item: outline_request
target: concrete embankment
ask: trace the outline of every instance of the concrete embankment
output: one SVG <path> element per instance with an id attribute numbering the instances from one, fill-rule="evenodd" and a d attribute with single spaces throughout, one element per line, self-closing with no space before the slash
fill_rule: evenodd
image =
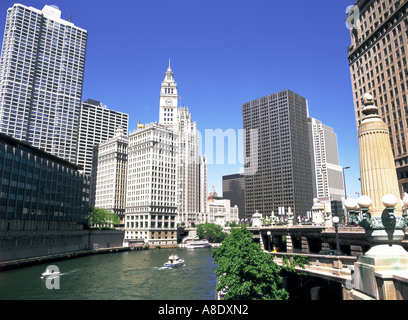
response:
<path id="1" fill-rule="evenodd" d="M 74 258 L 79 257 L 87 256 L 97 254 L 102 254 L 118 252 L 129 251 L 133 249 L 129 247 L 116 247 L 114 248 L 105 248 L 90 250 L 86 250 L 56 254 L 52 255 L 35 257 L 17 260 L 6 261 L 4 262 L 0 262 L 0 272 L 6 270 L 35 265 Z"/>

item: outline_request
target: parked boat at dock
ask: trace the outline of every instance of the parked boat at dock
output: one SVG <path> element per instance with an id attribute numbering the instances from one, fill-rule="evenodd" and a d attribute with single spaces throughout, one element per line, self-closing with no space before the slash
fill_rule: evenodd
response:
<path id="1" fill-rule="evenodd" d="M 203 240 L 198 240 L 190 241 L 188 242 L 186 248 L 189 249 L 207 248 L 211 247 L 210 243 L 205 239 L 201 239 Z"/>

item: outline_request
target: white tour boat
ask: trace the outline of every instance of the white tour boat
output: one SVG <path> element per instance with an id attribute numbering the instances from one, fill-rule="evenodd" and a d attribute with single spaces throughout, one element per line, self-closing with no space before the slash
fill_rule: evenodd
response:
<path id="1" fill-rule="evenodd" d="M 184 260 L 179 258 L 177 255 L 173 254 L 168 258 L 168 262 L 164 263 L 164 266 L 167 267 L 173 268 L 175 267 L 179 267 L 184 265 Z"/>
<path id="2" fill-rule="evenodd" d="M 211 247 L 211 246 L 207 239 L 203 239 L 201 240 L 196 240 L 188 242 L 186 247 L 189 249 L 206 248 Z"/>

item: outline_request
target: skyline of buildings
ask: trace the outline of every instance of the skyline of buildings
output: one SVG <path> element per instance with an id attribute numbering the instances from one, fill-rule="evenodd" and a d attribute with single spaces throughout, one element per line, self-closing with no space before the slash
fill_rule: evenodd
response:
<path id="1" fill-rule="evenodd" d="M 169 66 L 165 75 L 165 78 L 161 85 L 160 98 L 160 105 L 159 122 L 165 127 L 176 132 L 178 129 L 180 140 L 184 134 L 183 142 L 179 147 L 178 153 L 179 159 L 177 160 L 183 161 L 188 158 L 190 158 L 189 163 L 192 158 L 196 163 L 193 168 L 188 166 L 180 167 L 177 169 L 179 183 L 177 188 L 178 192 L 177 198 L 178 200 L 178 206 L 180 213 L 185 214 L 184 221 L 194 221 L 194 216 L 204 206 L 199 203 L 203 198 L 199 187 L 204 178 L 199 178 L 200 172 L 200 168 L 199 164 L 201 160 L 198 156 L 198 137 L 195 132 L 197 129 L 195 122 L 191 122 L 191 116 L 187 108 L 183 109 L 183 107 L 179 109 L 178 105 L 179 99 L 177 84 L 174 80 L 173 73 L 170 67 L 170 60 L 169 62 Z M 105 131 L 101 131 L 101 133 L 96 132 L 95 129 L 91 130 L 94 135 L 101 138 L 101 141 L 92 140 L 88 131 L 85 135 L 80 136 L 78 135 L 85 131 L 80 130 L 83 128 L 89 129 L 91 126 L 91 121 L 96 120 L 91 116 L 87 115 L 87 118 L 81 114 L 81 110 L 76 118 L 69 110 L 65 109 L 64 112 L 59 112 L 58 116 L 61 119 L 65 117 L 71 119 L 77 119 L 74 123 L 77 127 L 76 133 L 74 133 L 75 130 L 73 126 L 68 126 L 72 134 L 71 139 L 67 139 L 67 135 L 65 139 L 61 139 L 60 133 L 51 131 L 52 125 L 49 123 L 43 123 L 37 126 L 37 130 L 40 127 L 44 129 L 41 133 L 48 134 L 54 142 L 54 146 L 59 145 L 55 141 L 63 142 L 67 150 L 71 148 L 68 143 L 74 144 L 77 140 L 77 148 L 81 147 L 79 142 L 83 143 L 81 151 L 78 154 L 78 148 L 75 152 L 76 159 L 73 163 L 79 163 L 79 156 L 83 154 L 85 149 L 89 152 L 90 146 L 86 146 L 85 142 L 89 139 L 90 141 L 90 145 L 99 143 L 108 139 L 113 135 L 113 130 L 116 130 L 117 126 L 110 118 L 104 123 L 102 120 L 96 127 L 103 127 L 104 130 L 108 131 L 106 124 L 111 125 L 110 133 L 104 136 Z M 59 32 L 54 32 L 52 36 L 50 32 L 44 34 L 44 42 L 50 41 L 55 46 L 61 45 L 68 41 L 60 41 L 62 37 L 60 29 L 61 25 L 69 27 L 69 32 L 78 33 L 77 31 L 73 32 L 72 30 L 74 26 L 69 20 L 68 22 L 60 18 L 61 16 L 61 11 L 54 6 L 45 6 L 42 11 L 33 8 L 29 8 L 19 5 L 17 5 L 9 9 L 8 21 L 15 16 L 17 23 L 17 31 L 21 31 L 24 33 L 24 28 L 19 30 L 19 18 L 24 17 L 24 14 L 30 14 L 31 18 L 31 11 L 44 16 L 45 21 L 47 21 L 47 28 L 55 28 Z M 74 53 L 74 57 L 78 60 L 73 59 L 69 62 L 76 68 L 84 69 L 84 60 L 86 49 L 86 41 L 84 42 L 83 34 L 79 39 L 81 40 L 77 46 L 82 45 L 81 49 L 85 48 L 84 50 L 80 50 Z M 83 79 L 79 84 L 79 80 L 75 78 L 68 79 L 62 78 L 62 80 L 56 80 L 58 75 L 58 71 L 52 80 L 57 83 L 63 80 L 67 87 L 80 84 L 81 90 L 82 91 Z M 99 107 L 103 107 L 105 110 L 109 110 L 98 101 L 89 99 L 79 104 L 82 108 L 85 105 L 98 107 L 96 102 L 99 102 Z M 56 59 L 57 63 L 59 62 L 58 49 L 53 50 L 52 44 L 48 48 L 50 52 L 46 52 L 49 56 Z M 274 175 L 274 179 L 279 179 L 274 182 L 269 181 L 269 189 L 279 190 L 279 184 L 282 179 Z M 90 173 L 90 157 L 89 155 L 85 159 L 81 159 L 84 167 L 84 172 Z M 268 144 L 263 144 L 268 138 L 268 133 L 262 133 L 260 139 L 260 146 L 268 148 Z M 284 193 L 292 188 L 287 187 L 285 192 L 281 191 L 279 195 L 280 198 L 274 202 L 285 202 L 281 199 L 288 199 L 288 194 Z M 267 170 L 265 171 L 265 167 L 258 167 L 259 172 L 254 175 L 260 177 L 259 173 L 263 174 L 267 174 Z M 262 149 L 260 154 L 262 159 L 258 164 L 264 165 L 263 161 L 267 152 Z M 307 145 L 306 140 L 294 147 L 294 150 L 298 149 Z M 290 145 L 295 143 L 296 139 L 290 139 Z M 8 50 L 2 51 L 6 57 L 6 52 L 13 52 L 8 49 Z M 128 122 L 128 115 L 123 114 L 126 119 L 124 121 Z M 45 100 L 45 104 L 50 101 L 55 103 L 55 100 Z M 367 3 L 363 1 L 358 4 L 362 6 Z M 265 207 L 261 209 L 269 211 L 270 203 L 268 208 Z M 14 122 L 10 121 L 10 128 L 13 127 Z M 186 123 L 183 128 L 178 124 L 182 123 Z M 33 21 L 32 24 L 33 28 L 42 29 L 36 27 Z M 49 90 L 53 91 L 53 87 L 49 85 Z M 257 120 L 263 122 L 266 117 Z M 398 32 L 398 25 L 395 30 L 396 35 Z M 4 43 L 7 43 L 7 38 L 5 35 Z M 287 177 L 284 177 L 283 180 L 291 180 Z M 296 111 L 292 116 L 296 119 Z M 244 129 L 252 128 L 244 125 Z M 5 34 L 9 31 L 7 25 Z M 296 189 L 296 183 L 291 186 Z M 323 184 L 325 183 L 324 179 L 320 180 Z M 396 11 L 395 14 L 402 18 Z M 26 52 L 22 55 L 29 56 Z M 291 206 L 282 204 L 283 207 Z M 61 49 L 62 53 L 64 49 L 62 45 Z M 35 112 L 35 116 L 37 116 L 39 112 Z M 61 95 L 62 91 L 56 92 Z M 398 41 L 401 42 L 401 35 Z M 83 65 L 78 64 L 83 61 Z M 3 78 L 8 78 L 6 74 Z M 47 112 L 47 107 L 43 109 Z M 63 124 L 61 128 L 66 128 Z M 274 144 L 273 137 L 271 143 Z M 260 195 L 258 189 L 258 199 Z M 295 202 L 291 202 L 293 207 Z M 188 190 L 187 194 L 183 191 Z M 297 192 L 292 190 L 295 195 Z M 402 58 L 402 64 L 405 62 Z M 49 67 L 52 63 L 46 65 Z M 73 82 L 69 84 L 68 80 Z M 16 15 L 13 10 L 17 11 Z M 12 22 L 8 22 L 9 24 L 13 24 Z M 55 29 L 47 29 L 51 31 Z M 31 45 L 27 46 L 31 49 Z M 125 133 L 128 129 L 124 129 Z M 403 133 L 401 137 L 405 137 Z M 181 200 L 184 196 L 185 200 Z M 12 32 L 15 29 L 11 28 Z M 297 136 L 302 136 L 302 133 Z M 69 151 L 68 151 L 71 155 L 73 154 Z M 87 34 L 86 30 L 83 31 Z M 295 211 L 294 207 L 291 208 Z M 22 25 L 24 27 L 24 21 Z M 75 51 L 72 48 L 71 51 Z M 38 73 L 42 73 L 39 70 Z M 296 130 L 300 130 L 298 127 Z M 252 199 L 247 201 L 253 201 Z M 384 5 L 381 7 L 385 8 Z M 68 36 L 69 39 L 73 40 Z M 52 116 L 49 117 L 51 120 Z M 302 201 L 307 202 L 308 200 Z M 41 88 L 41 86 L 36 88 Z M 102 126 L 99 125 L 102 123 Z M 77 38 L 73 39 L 77 40 Z"/>

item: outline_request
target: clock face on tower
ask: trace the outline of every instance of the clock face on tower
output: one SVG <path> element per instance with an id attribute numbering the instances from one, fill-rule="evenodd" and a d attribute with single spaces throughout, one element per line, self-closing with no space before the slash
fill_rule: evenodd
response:
<path id="1" fill-rule="evenodd" d="M 166 101 L 166 105 L 169 106 L 173 105 L 172 104 L 172 100 L 171 99 L 167 99 Z"/>

